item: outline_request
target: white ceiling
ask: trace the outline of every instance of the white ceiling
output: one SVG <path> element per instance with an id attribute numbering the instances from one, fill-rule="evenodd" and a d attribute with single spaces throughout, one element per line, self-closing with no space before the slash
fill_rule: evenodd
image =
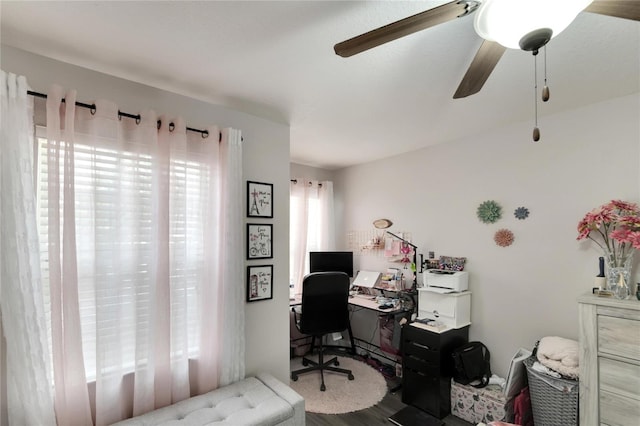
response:
<path id="1" fill-rule="evenodd" d="M 366 162 L 456 139 L 515 122 L 530 121 L 533 128 L 533 60 L 530 53 L 508 49 L 479 94 L 453 101 L 453 94 L 482 41 L 473 30 L 472 17 L 461 18 L 403 38 L 346 59 L 333 54 L 333 44 L 375 28 L 441 4 L 446 1 L 397 2 L 299 1 L 199 1 L 80 1 L 1 1 L 1 43 L 48 57 L 170 91 L 219 104 L 291 125 L 291 162 L 331 169 Z M 582 12 L 570 27 L 550 42 L 547 49 L 548 84 L 551 89 L 551 101 L 539 107 L 540 116 L 640 91 L 640 23 Z M 525 131 L 518 143 L 531 143 L 531 130 Z M 542 63 L 539 59 L 539 75 L 542 79 Z"/>

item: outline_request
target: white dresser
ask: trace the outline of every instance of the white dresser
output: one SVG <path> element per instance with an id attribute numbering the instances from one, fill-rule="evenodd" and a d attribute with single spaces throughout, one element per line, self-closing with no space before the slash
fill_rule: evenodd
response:
<path id="1" fill-rule="evenodd" d="M 579 396 L 580 426 L 600 425 L 617 425 L 640 426 L 640 300 L 620 300 L 589 295 L 579 297 L 579 337 L 580 359 Z"/>

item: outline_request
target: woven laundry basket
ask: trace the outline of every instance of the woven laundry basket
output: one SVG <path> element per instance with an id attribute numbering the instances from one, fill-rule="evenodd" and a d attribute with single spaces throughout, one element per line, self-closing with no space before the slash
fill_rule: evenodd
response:
<path id="1" fill-rule="evenodd" d="M 570 426 L 579 424 L 578 400 L 579 392 L 579 384 L 578 380 L 574 380 L 562 378 L 557 378 L 534 370 L 532 367 L 537 360 L 535 354 L 525 360 L 524 363 L 526 368 L 534 421 L 535 426 Z"/>

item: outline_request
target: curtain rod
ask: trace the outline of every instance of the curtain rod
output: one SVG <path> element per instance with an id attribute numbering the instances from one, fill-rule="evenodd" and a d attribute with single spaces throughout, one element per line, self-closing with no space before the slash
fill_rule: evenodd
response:
<path id="1" fill-rule="evenodd" d="M 297 184 L 298 180 L 296 179 L 290 179 L 290 180 L 292 183 Z M 321 187 L 322 187 L 322 183 L 319 183 L 318 186 Z M 310 181 L 307 183 L 312 184 L 312 182 Z"/>
<path id="2" fill-rule="evenodd" d="M 125 117 L 135 119 L 137 124 L 140 122 L 141 118 L 140 114 L 135 115 L 133 114 L 122 112 L 118 110 L 118 118 Z M 88 104 L 76 101 L 74 105 L 85 108 L 90 110 L 92 114 L 95 114 L 96 108 L 96 104 Z M 209 135 L 209 131 L 186 127 L 186 130 L 199 133 L 201 134 L 202 138 L 207 138 Z M 47 94 L 31 91 L 27 91 L 27 94 L 35 97 L 47 99 Z M 175 127 L 174 123 L 170 121 L 169 126 L 171 132 Z M 157 120 L 157 126 L 159 130 L 161 124 L 161 120 Z M 219 132 L 219 143 L 221 140 L 222 134 Z M 64 98 L 62 98 L 62 102 L 66 102 Z"/>

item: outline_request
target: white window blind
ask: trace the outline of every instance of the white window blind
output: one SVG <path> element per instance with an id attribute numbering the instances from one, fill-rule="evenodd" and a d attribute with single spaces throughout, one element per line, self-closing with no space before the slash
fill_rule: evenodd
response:
<path id="1" fill-rule="evenodd" d="M 117 147 L 94 140 L 85 144 L 77 135 L 74 151 L 76 237 L 79 293 L 83 354 L 87 379 L 95 379 L 98 367 L 103 372 L 126 365 L 133 371 L 135 364 L 144 363 L 148 345 L 152 342 L 154 319 L 154 251 L 157 245 L 153 217 L 156 199 L 153 189 L 154 161 L 152 154 L 135 145 Z M 197 297 L 204 266 L 204 238 L 202 212 L 210 208 L 210 169 L 196 159 L 177 154 L 170 162 L 169 231 L 171 314 L 171 355 L 183 356 L 186 350 L 192 358 L 197 355 L 199 330 Z M 45 308 L 50 307 L 48 239 L 48 185 L 59 185 L 62 189 L 64 182 L 48 182 L 48 169 L 53 162 L 47 139 L 40 137 L 38 141 L 38 182 L 37 186 Z M 65 145 L 63 142 L 59 151 L 59 166 L 62 170 Z M 48 330 L 51 331 L 50 314 L 48 310 Z M 110 361 L 120 357 L 117 362 Z"/>

